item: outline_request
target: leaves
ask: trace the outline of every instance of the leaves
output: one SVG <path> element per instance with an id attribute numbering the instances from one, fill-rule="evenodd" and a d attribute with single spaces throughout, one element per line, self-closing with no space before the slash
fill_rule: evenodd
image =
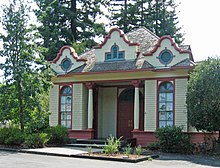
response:
<path id="1" fill-rule="evenodd" d="M 218 98 L 220 94 L 220 60 L 217 58 L 210 58 L 205 61 L 199 64 L 190 75 L 190 79 L 188 84 L 187 95 L 187 100 L 188 116 L 190 124 L 196 128 L 197 130 L 216 131 L 220 130 L 220 101 Z"/>

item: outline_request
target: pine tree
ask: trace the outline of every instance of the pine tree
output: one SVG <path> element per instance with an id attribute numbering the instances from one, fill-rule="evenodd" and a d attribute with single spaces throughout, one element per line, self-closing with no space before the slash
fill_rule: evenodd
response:
<path id="1" fill-rule="evenodd" d="M 38 20 L 41 24 L 38 29 L 43 40 L 41 45 L 45 47 L 46 49 L 44 53 L 46 59 L 51 60 L 56 57 L 56 55 L 61 47 L 64 45 L 71 45 L 74 43 L 81 42 L 87 49 L 96 44 L 94 40 L 96 37 L 105 34 L 105 29 L 103 23 L 97 23 L 97 19 L 98 21 L 100 16 L 101 18 L 102 13 L 99 6 L 103 3 L 105 4 L 105 0 L 46 0 L 48 1 L 42 0 L 35 0 L 39 8 L 39 9 L 35 11 Z"/>
<path id="2" fill-rule="evenodd" d="M 35 43 L 35 32 L 28 24 L 29 18 L 28 14 L 30 8 L 25 4 L 23 0 L 14 0 L 10 2 L 9 6 L 3 6 L 3 15 L 1 20 L 5 33 L 0 35 L 0 37 L 3 42 L 3 48 L 0 52 L 0 56 L 5 58 L 5 61 L 3 65 L 4 77 L 5 80 L 3 84 L 0 89 L 0 120 L 8 120 L 16 124 L 20 124 L 21 129 L 24 130 L 25 125 L 32 120 L 32 117 L 35 112 L 39 117 L 45 114 L 42 108 L 41 103 L 39 99 L 40 94 L 44 93 L 44 91 L 47 91 L 50 85 L 47 79 L 48 75 L 46 71 L 48 66 L 43 62 L 45 62 L 38 53 L 38 49 Z"/>

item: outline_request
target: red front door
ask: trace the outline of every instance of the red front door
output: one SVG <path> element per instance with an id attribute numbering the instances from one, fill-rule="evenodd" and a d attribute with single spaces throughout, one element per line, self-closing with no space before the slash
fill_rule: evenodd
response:
<path id="1" fill-rule="evenodd" d="M 118 111 L 117 128 L 117 134 L 118 138 L 121 137 L 126 138 L 130 138 L 132 137 L 132 133 L 131 132 L 133 129 L 133 119 L 134 101 L 134 89 L 126 89 L 120 94 L 118 102 Z"/>

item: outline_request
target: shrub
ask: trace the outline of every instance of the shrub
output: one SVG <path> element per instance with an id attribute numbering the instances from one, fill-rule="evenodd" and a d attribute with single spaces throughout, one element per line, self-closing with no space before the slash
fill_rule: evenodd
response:
<path id="1" fill-rule="evenodd" d="M 157 142 L 153 142 L 148 144 L 148 149 L 153 150 L 159 150 L 160 148 L 159 143 Z"/>
<path id="2" fill-rule="evenodd" d="M 40 148 L 44 147 L 47 142 L 48 142 L 49 138 L 47 134 L 45 133 L 33 133 L 35 134 L 30 134 L 25 137 L 25 141 L 24 144 L 29 148 Z"/>
<path id="3" fill-rule="evenodd" d="M 138 145 L 135 149 L 135 151 L 138 156 L 141 155 L 142 151 L 142 149 L 141 145 Z"/>
<path id="4" fill-rule="evenodd" d="M 62 145 L 66 143 L 68 140 L 68 129 L 66 127 L 58 125 L 59 126 L 51 127 L 48 128 L 44 131 L 48 134 L 49 138 L 48 144 Z"/>
<path id="5" fill-rule="evenodd" d="M 0 129 L 0 144 L 7 145 L 14 145 L 18 146 L 22 144 L 24 141 L 24 133 L 19 129 L 14 127 L 10 127 L 8 128 L 4 128 Z"/>
<path id="6" fill-rule="evenodd" d="M 124 154 L 126 154 L 129 158 L 129 156 L 132 152 L 132 149 L 130 144 L 129 143 L 125 149 Z"/>
<path id="7" fill-rule="evenodd" d="M 103 148 L 103 152 L 108 155 L 111 155 L 119 151 L 120 143 L 121 136 L 119 139 L 116 139 L 112 136 L 111 136 L 107 139 L 107 143 L 105 143 L 105 147 Z"/>
<path id="8" fill-rule="evenodd" d="M 156 130 L 155 135 L 159 140 L 159 144 L 160 148 L 163 152 L 174 152 L 187 153 L 192 152 L 193 148 L 193 146 L 190 141 L 190 135 L 182 133 L 182 129 L 181 127 L 171 126 L 165 126 L 167 127 L 163 127 Z"/>

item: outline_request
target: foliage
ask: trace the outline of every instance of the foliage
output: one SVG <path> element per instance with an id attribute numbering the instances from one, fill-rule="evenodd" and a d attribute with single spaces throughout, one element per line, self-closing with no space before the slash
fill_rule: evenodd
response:
<path id="1" fill-rule="evenodd" d="M 132 149 L 130 144 L 128 144 L 125 149 L 124 154 L 126 154 L 129 158 L 129 156 L 132 152 Z"/>
<path id="2" fill-rule="evenodd" d="M 109 136 L 111 137 L 107 138 L 107 143 L 105 143 L 105 147 L 103 148 L 103 152 L 108 155 L 110 155 L 114 154 L 119 151 L 121 137 L 117 139 L 116 140 L 113 136 Z"/>
<path id="3" fill-rule="evenodd" d="M 26 135 L 24 145 L 29 148 L 43 148 L 45 145 L 49 140 L 48 135 L 45 133 L 33 133 L 35 134 L 30 134 Z"/>
<path id="4" fill-rule="evenodd" d="M 55 126 L 53 126 L 46 129 L 45 132 L 48 134 L 49 138 L 48 144 L 62 145 L 66 143 L 68 140 L 68 129 L 66 127 L 59 125 Z"/>
<path id="5" fill-rule="evenodd" d="M 39 34 L 43 41 L 39 44 L 46 49 L 43 53 L 46 59 L 51 60 L 55 58 L 60 48 L 64 45 L 70 45 L 79 41 L 85 44 L 86 48 L 90 47 L 96 44 L 94 38 L 104 34 L 105 32 L 104 26 L 102 23 L 98 23 L 97 20 L 99 20 L 102 14 L 100 6 L 105 3 L 105 0 L 53 0 L 35 0 L 36 4 L 37 4 L 38 8 L 35 12 L 38 20 L 41 24 L 38 28 Z"/>
<path id="6" fill-rule="evenodd" d="M 135 149 L 135 151 L 138 156 L 141 155 L 142 151 L 142 149 L 141 145 L 138 145 Z"/>
<path id="7" fill-rule="evenodd" d="M 88 146 L 87 149 L 89 156 L 92 154 L 92 147 Z"/>
<path id="8" fill-rule="evenodd" d="M 153 142 L 148 144 L 148 148 L 151 150 L 159 150 L 160 148 L 159 143 L 157 142 Z"/>
<path id="9" fill-rule="evenodd" d="M 0 144 L 5 145 L 13 145 L 11 146 L 15 145 L 17 146 L 18 144 L 18 146 L 22 144 L 24 141 L 24 133 L 19 129 L 14 127 L 10 127 L 8 128 L 4 128 L 0 129 Z"/>
<path id="10" fill-rule="evenodd" d="M 198 64 L 190 75 L 190 78 L 188 83 L 186 99 L 187 106 L 188 112 L 188 117 L 189 123 L 193 126 L 198 130 L 210 131 L 211 132 L 220 130 L 220 102 L 218 98 L 220 94 L 220 59 L 218 58 L 210 58 Z"/>
<path id="11" fill-rule="evenodd" d="M 175 3 L 175 0 L 141 0 L 133 1 L 135 0 L 130 1 L 124 0 L 113 0 L 110 4 L 110 10 L 112 14 L 110 17 L 111 24 L 119 27 L 126 32 L 130 31 L 135 28 L 143 26 L 147 28 L 160 37 L 164 35 L 169 35 L 173 38 L 175 38 L 175 40 L 179 45 L 183 40 L 183 34 L 180 32 L 182 27 L 178 27 L 179 23 L 176 10 L 178 4 Z"/>
<path id="12" fill-rule="evenodd" d="M 160 149 L 164 152 L 173 152 L 188 153 L 192 152 L 193 148 L 193 146 L 190 141 L 190 135 L 183 133 L 182 134 L 182 129 L 181 127 L 171 126 L 165 126 L 167 127 L 158 128 L 155 133 L 155 137 L 159 139 L 159 143 Z"/>
<path id="13" fill-rule="evenodd" d="M 0 120 L 3 121 L 7 120 L 17 124 L 19 123 L 22 131 L 23 131 L 27 123 L 32 119 L 35 114 L 38 114 L 40 119 L 42 117 L 39 115 L 45 112 L 39 98 L 42 93 L 47 92 L 50 85 L 50 77 L 48 69 L 48 66 L 43 59 L 43 58 L 39 53 L 39 48 L 36 44 L 35 35 L 36 30 L 32 27 L 28 25 L 29 18 L 28 13 L 30 10 L 29 6 L 25 4 L 23 0 L 14 0 L 10 2 L 9 6 L 3 6 L 3 15 L 1 21 L 5 33 L 0 34 L 0 38 L 3 42 L 3 48 L 0 52 L 1 57 L 5 58 L 4 66 L 3 67 L 5 82 L 1 88 L 0 99 L 0 114 Z"/>

